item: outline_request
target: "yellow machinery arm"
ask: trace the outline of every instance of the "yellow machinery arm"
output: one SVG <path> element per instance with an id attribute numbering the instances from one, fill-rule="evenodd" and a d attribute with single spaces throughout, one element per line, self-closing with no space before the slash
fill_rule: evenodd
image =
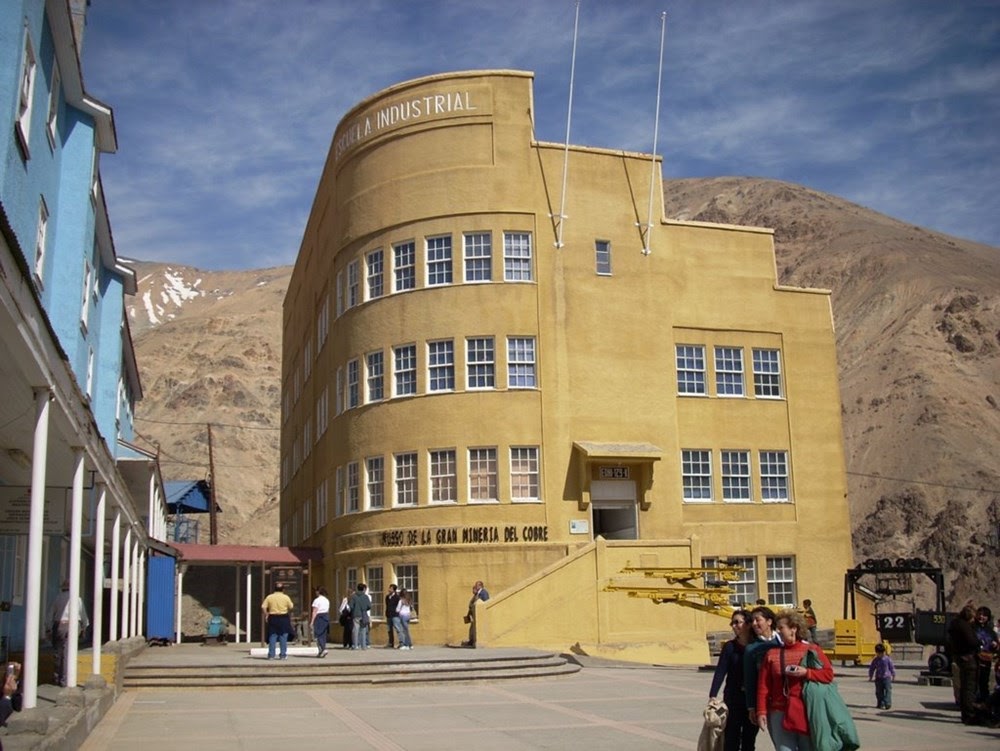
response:
<path id="1" fill-rule="evenodd" d="M 729 603 L 729 596 L 734 592 L 726 583 L 738 580 L 744 568 L 721 563 L 718 568 L 683 567 L 637 567 L 627 564 L 620 572 L 626 575 L 641 575 L 646 578 L 654 578 L 663 580 L 662 584 L 648 585 L 625 582 L 612 582 L 605 586 L 605 591 L 624 591 L 630 597 L 647 598 L 659 604 L 670 603 L 699 610 L 729 619 L 736 609 Z M 695 579 L 704 579 L 704 584 L 699 586 L 691 582 Z M 709 576 L 717 577 L 710 581 Z"/>

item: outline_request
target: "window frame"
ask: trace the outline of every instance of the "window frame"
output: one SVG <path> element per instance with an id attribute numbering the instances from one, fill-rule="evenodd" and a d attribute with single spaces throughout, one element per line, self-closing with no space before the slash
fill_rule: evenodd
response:
<path id="1" fill-rule="evenodd" d="M 781 350 L 777 348 L 752 348 L 752 362 L 754 385 L 754 396 L 759 399 L 775 399 L 779 400 L 784 398 L 781 361 Z M 774 355 L 772 360 L 770 356 L 766 363 L 762 355 Z M 771 365 L 772 369 L 765 369 L 764 365 Z"/>
<path id="2" fill-rule="evenodd" d="M 533 267 L 532 233 L 524 231 L 504 231 L 504 281 L 513 283 L 534 282 Z"/>
<path id="3" fill-rule="evenodd" d="M 681 458 L 682 502 L 687 503 L 710 503 L 714 501 L 713 482 L 712 451 L 707 449 L 682 449 Z M 707 496 L 701 495 L 695 495 L 695 491 L 707 491 Z M 702 471 L 694 471 L 698 468 Z"/>
<path id="4" fill-rule="evenodd" d="M 380 455 L 365 458 L 365 485 L 366 509 L 385 509 L 385 463 L 384 456 Z"/>
<path id="5" fill-rule="evenodd" d="M 496 388 L 496 359 L 495 336 L 474 336 L 466 338 L 466 390 L 492 390 Z"/>
<path id="6" fill-rule="evenodd" d="M 362 510 L 361 505 L 360 480 L 360 467 L 358 461 L 353 461 L 346 465 L 345 508 L 346 514 L 358 513 Z"/>
<path id="7" fill-rule="evenodd" d="M 758 453 L 758 463 L 761 491 L 761 500 L 765 503 L 788 503 L 792 502 L 790 483 L 789 454 L 788 450 L 774 449 L 761 449 Z M 783 471 L 772 471 L 779 468 Z"/>
<path id="8" fill-rule="evenodd" d="M 417 349 L 416 344 L 409 344 L 397 345 L 393 347 L 393 391 L 392 398 L 417 395 L 417 385 Z"/>
<path id="9" fill-rule="evenodd" d="M 455 391 L 455 351 L 453 339 L 427 341 L 427 391 L 435 393 L 451 392 Z"/>
<path id="10" fill-rule="evenodd" d="M 426 284 L 429 287 L 436 286 L 445 286 L 453 284 L 454 280 L 452 234 L 442 234 L 425 237 L 425 248 Z"/>
<path id="11" fill-rule="evenodd" d="M 537 350 L 535 336 L 507 336 L 507 387 L 512 390 L 537 388 L 536 355 Z M 531 346 L 518 346 L 527 344 Z"/>
<path id="12" fill-rule="evenodd" d="M 346 390 L 346 409 L 352 409 L 360 406 L 360 361 L 356 358 L 348 361 L 346 371 L 347 375 Z"/>
<path id="13" fill-rule="evenodd" d="M 498 451 L 496 446 L 490 447 L 470 447 L 467 452 L 468 468 L 468 503 L 499 503 Z M 483 497 L 477 497 L 477 493 L 485 486 L 487 495 Z"/>
<path id="14" fill-rule="evenodd" d="M 595 240 L 595 273 L 600 276 L 613 276 L 612 265 L 611 242 L 607 240 L 598 240 Z"/>
<path id="15" fill-rule="evenodd" d="M 509 476 L 511 501 L 517 503 L 541 502 L 541 477 L 540 450 L 538 446 L 511 446 L 509 454 L 510 466 Z M 529 494 L 524 496 L 520 493 L 526 486 Z M 522 462 L 527 462 L 527 467 L 522 468 Z"/>
<path id="16" fill-rule="evenodd" d="M 782 556 L 767 556 L 765 562 L 765 568 L 767 580 L 767 602 L 773 607 L 795 607 L 797 602 L 795 558 L 792 554 Z M 785 594 L 784 600 L 778 593 Z"/>
<path id="17" fill-rule="evenodd" d="M 724 345 L 715 345 L 714 351 L 715 387 L 716 396 L 723 398 L 741 398 L 746 395 L 745 382 L 745 370 L 743 352 L 743 348 Z"/>
<path id="18" fill-rule="evenodd" d="M 722 485 L 722 501 L 729 503 L 753 503 L 753 497 L 750 449 L 722 449 L 720 459 L 720 469 Z M 734 465 L 738 465 L 742 472 L 734 471 Z M 734 490 L 741 491 L 737 494 L 733 494 Z"/>
<path id="19" fill-rule="evenodd" d="M 457 453 L 453 447 L 446 449 L 432 449 L 428 451 L 429 498 L 431 503 L 440 504 L 453 504 L 458 502 L 458 495 Z"/>
<path id="20" fill-rule="evenodd" d="M 705 346 L 696 344 L 675 344 L 675 367 L 677 383 L 677 392 L 679 396 L 707 396 L 707 365 L 705 357 Z"/>
<path id="21" fill-rule="evenodd" d="M 377 350 L 365 354 L 365 396 L 366 404 L 385 400 L 385 367 L 383 350 Z"/>
<path id="22" fill-rule="evenodd" d="M 366 292 L 368 301 L 380 298 L 384 295 L 384 255 L 382 247 L 370 251 L 365 254 L 366 282 Z"/>
<path id="23" fill-rule="evenodd" d="M 30 141 L 35 92 L 38 70 L 38 63 L 27 18 L 25 18 L 23 25 L 23 36 L 21 66 L 17 87 L 17 113 L 14 126 L 17 141 L 24 159 L 30 159 Z"/>
<path id="24" fill-rule="evenodd" d="M 464 272 L 463 277 L 466 283 L 487 283 L 492 282 L 492 233 L 488 231 L 475 231 L 463 233 L 463 254 Z"/>
<path id="25" fill-rule="evenodd" d="M 414 240 L 407 240 L 393 245 L 393 293 L 400 293 L 416 289 L 416 246 Z"/>
<path id="26" fill-rule="evenodd" d="M 414 451 L 407 451 L 394 454 L 393 471 L 394 490 L 393 499 L 393 506 L 407 508 L 419 506 L 419 466 L 418 453 Z"/>

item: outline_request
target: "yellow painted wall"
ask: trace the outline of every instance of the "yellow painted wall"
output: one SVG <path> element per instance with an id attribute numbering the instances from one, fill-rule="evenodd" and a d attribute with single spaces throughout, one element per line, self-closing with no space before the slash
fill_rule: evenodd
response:
<path id="1" fill-rule="evenodd" d="M 418 643 L 459 642 L 472 582 L 482 578 L 498 600 L 487 606 L 491 641 L 567 647 L 572 643 L 631 644 L 635 655 L 657 644 L 692 645 L 719 624 L 642 601 L 627 604 L 654 615 L 655 626 L 628 633 L 595 629 L 609 611 L 587 566 L 597 521 L 591 502 L 602 468 L 620 467 L 637 486 L 637 543 L 655 547 L 665 540 L 698 540 L 682 566 L 700 565 L 701 558 L 748 557 L 756 563 L 757 595 L 768 599 L 767 559 L 787 556 L 794 561 L 794 599 L 811 598 L 818 612 L 839 613 L 844 571 L 852 565 L 833 326 L 828 292 L 778 287 L 770 230 L 665 220 L 656 201 L 648 238 L 644 230 L 651 174 L 655 193 L 662 192 L 659 162 L 642 153 L 574 147 L 533 141 L 532 75 L 512 70 L 439 75 L 400 84 L 364 100 L 342 119 L 321 178 L 284 305 L 281 540 L 324 548 L 326 560 L 313 574 L 336 598 L 344 595 L 347 569 L 381 568 L 387 585 L 402 564 L 419 568 L 419 623 L 412 629 Z M 337 373 L 346 381 L 348 362 L 382 350 L 390 393 L 393 346 L 417 346 L 417 393 L 337 411 Z M 713 347 L 742 347 L 747 393 L 737 398 L 678 395 L 675 345 L 704 346 L 708 381 L 714 384 Z M 687 448 L 712 451 L 713 501 L 684 502 L 680 453 Z M 497 447 L 498 501 L 469 502 L 468 449 Z M 750 451 L 752 503 L 722 502 L 720 451 Z M 465 339 L 494 336 L 496 388 L 476 391 L 465 384 Z M 563 590 L 587 594 L 591 615 L 571 620 L 578 633 L 565 634 L 551 606 L 529 623 L 510 619 Z M 512 500 L 510 448 L 536 447 L 540 456 L 540 494 L 534 502 Z M 791 502 L 762 503 L 757 453 L 772 450 L 787 452 Z M 508 335 L 535 339 L 537 387 L 511 390 L 506 384 Z M 490 232 L 493 245 L 491 282 L 466 284 L 463 277 L 462 233 Z M 431 503 L 428 451 L 453 448 L 457 458 L 457 501 Z M 414 507 L 392 507 L 392 457 L 414 451 L 419 457 L 419 500 Z M 778 399 L 754 398 L 751 365 L 754 347 L 780 351 L 782 394 Z M 426 344 L 447 338 L 455 343 L 455 390 L 430 392 Z M 529 233 L 532 244 L 532 279 L 505 282 L 504 232 Z M 453 283 L 429 286 L 425 238 L 452 235 Z M 409 240 L 415 243 L 416 289 L 393 293 L 392 246 Z M 386 508 L 366 507 L 363 463 L 371 456 L 384 457 Z M 361 474 L 361 511 L 347 514 L 336 481 L 356 461 Z M 365 253 L 383 249 L 385 296 L 367 297 Z M 612 274 L 595 273 L 596 240 L 612 244 Z M 318 436 L 316 411 L 326 391 L 330 428 Z M 357 264 L 360 298 L 348 304 L 350 264 Z M 564 164 L 568 175 L 561 248 L 558 221 Z M 317 491 L 326 483 L 327 523 L 318 527 Z M 656 554 L 672 561 L 683 548 L 669 543 Z M 328 338 L 320 336 L 322 310 L 329 309 Z M 701 660 L 698 648 L 685 646 L 674 651 Z"/>

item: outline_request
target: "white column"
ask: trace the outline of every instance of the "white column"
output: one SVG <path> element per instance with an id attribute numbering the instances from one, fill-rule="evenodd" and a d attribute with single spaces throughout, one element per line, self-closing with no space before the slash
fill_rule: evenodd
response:
<path id="1" fill-rule="evenodd" d="M 35 424 L 33 442 L 28 540 L 25 615 L 25 640 L 22 688 L 23 709 L 36 708 L 37 702 L 39 640 L 41 636 L 40 622 L 41 614 L 41 577 L 44 509 L 46 478 L 49 408 L 50 392 L 40 389 L 35 392 Z"/>
<path id="2" fill-rule="evenodd" d="M 129 636 L 134 637 L 139 633 L 138 626 L 138 614 L 137 610 L 139 571 L 140 567 L 139 556 L 139 542 L 137 533 L 134 537 L 132 545 L 133 545 L 131 556 L 132 565 L 131 569 L 130 610 L 130 631 Z"/>
<path id="3" fill-rule="evenodd" d="M 143 548 L 140 552 L 140 563 L 137 571 L 138 575 L 137 600 L 137 634 L 145 636 L 145 626 L 146 622 L 145 605 L 147 570 L 147 551 Z"/>
<path id="4" fill-rule="evenodd" d="M 66 687 L 77 687 L 80 610 L 80 585 L 84 460 L 84 452 L 82 447 L 73 447 L 74 470 L 73 474 L 71 496 L 69 571 L 69 595 L 68 612 L 69 618 L 66 649 Z"/>
<path id="5" fill-rule="evenodd" d="M 253 620 L 251 616 L 251 585 L 252 567 L 248 564 L 246 568 L 246 597 L 245 599 L 246 641 L 249 645 L 251 642 L 252 628 Z"/>
<path id="6" fill-rule="evenodd" d="M 234 586 L 235 598 L 235 627 L 236 631 L 235 638 L 235 642 L 238 643 L 241 641 L 240 636 L 240 626 L 241 616 L 240 609 L 241 605 L 240 588 L 240 566 L 237 565 L 234 572 L 235 576 Z"/>
<path id="7" fill-rule="evenodd" d="M 106 495 L 106 485 L 100 481 L 97 485 L 98 499 L 95 517 L 94 563 L 94 592 L 91 621 L 92 625 L 92 672 L 96 675 L 101 674 L 101 654 L 103 623 L 103 600 L 105 529 Z"/>
<path id="8" fill-rule="evenodd" d="M 121 603 L 121 638 L 126 640 L 129 636 L 129 617 L 130 613 L 129 602 L 130 596 L 131 574 L 132 530 L 130 525 L 126 530 L 123 547 L 123 552 L 124 556 L 123 561 L 122 580 Z"/>
<path id="9" fill-rule="evenodd" d="M 156 525 L 157 511 L 156 496 L 155 467 L 151 467 L 150 471 L 148 493 L 148 502 L 147 535 L 155 539 L 159 539 L 156 534 L 157 530 Z"/>
<path id="10" fill-rule="evenodd" d="M 111 551 L 111 568 L 110 577 L 111 581 L 109 635 L 110 641 L 117 641 L 119 637 L 119 588 L 120 546 L 121 510 L 116 507 L 112 530 Z"/>
<path id="11" fill-rule="evenodd" d="M 176 575 L 176 591 L 175 636 L 176 643 L 180 644 L 182 640 L 181 621 L 182 614 L 183 588 L 183 579 L 186 569 L 186 565 L 178 563 Z"/>

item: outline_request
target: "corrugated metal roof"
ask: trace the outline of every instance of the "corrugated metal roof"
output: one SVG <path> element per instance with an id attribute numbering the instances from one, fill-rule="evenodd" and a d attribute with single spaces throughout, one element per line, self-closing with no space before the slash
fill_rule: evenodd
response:
<path id="1" fill-rule="evenodd" d="M 311 561 L 322 561 L 322 550 L 318 548 L 240 545 L 210 545 L 174 542 L 168 542 L 169 546 L 177 550 L 179 561 L 191 564 L 216 565 L 247 563 L 281 564 L 290 565 L 304 565 Z"/>
<path id="2" fill-rule="evenodd" d="M 208 482 L 204 480 L 193 480 L 189 481 L 170 481 L 164 483 L 166 497 L 165 502 L 173 513 L 208 513 L 211 490 Z M 222 512 L 221 507 L 216 503 L 216 513 Z"/>

